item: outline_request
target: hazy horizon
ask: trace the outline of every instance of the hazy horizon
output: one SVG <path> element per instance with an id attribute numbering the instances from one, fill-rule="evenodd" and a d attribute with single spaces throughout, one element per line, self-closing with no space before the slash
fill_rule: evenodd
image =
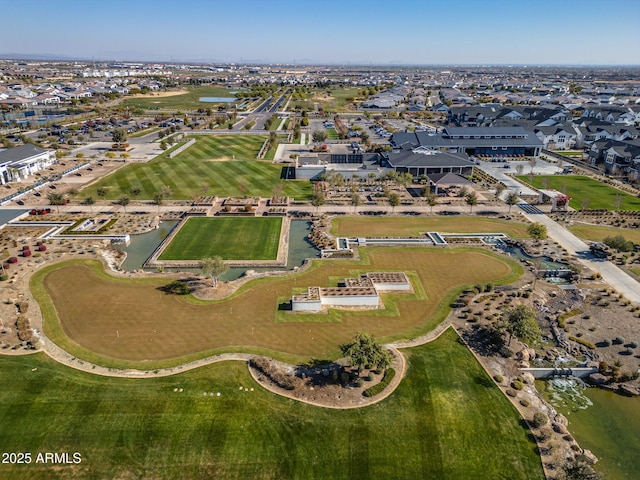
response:
<path id="1" fill-rule="evenodd" d="M 52 4 L 37 0 L 22 0 L 18 8 L 7 0 L 0 0 L 0 9 L 19 16 L 19 21 L 5 22 L 0 33 L 0 56 L 67 60 L 134 61 L 165 63 L 207 63 L 381 66 L 640 66 L 640 2 L 629 0 L 612 0 L 603 3 L 592 0 L 540 0 L 536 2 L 453 0 L 446 2 L 402 0 L 392 4 L 378 0 L 344 2 L 329 0 L 312 4 L 292 0 L 217 2 L 153 0 L 113 0 L 108 3 L 60 0 Z"/>

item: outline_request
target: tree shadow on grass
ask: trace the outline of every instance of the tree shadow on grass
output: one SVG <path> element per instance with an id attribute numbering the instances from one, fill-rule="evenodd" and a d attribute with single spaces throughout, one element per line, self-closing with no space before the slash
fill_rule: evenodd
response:
<path id="1" fill-rule="evenodd" d="M 167 294 L 174 295 L 187 295 L 193 292 L 194 290 L 187 281 L 183 280 L 176 280 L 163 286 L 158 287 L 157 290 L 161 291 Z"/>

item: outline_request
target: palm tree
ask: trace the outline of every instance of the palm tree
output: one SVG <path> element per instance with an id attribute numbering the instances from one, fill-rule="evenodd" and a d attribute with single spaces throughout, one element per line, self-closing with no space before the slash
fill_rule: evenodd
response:
<path id="1" fill-rule="evenodd" d="M 154 204 L 155 202 L 158 208 L 158 215 L 160 212 L 160 206 L 163 202 L 164 198 L 165 198 L 162 192 L 158 191 L 156 192 L 154 192 L 153 196 Z"/>
<path id="2" fill-rule="evenodd" d="M 126 215 L 126 210 L 127 204 L 128 206 L 130 202 L 130 198 L 128 196 L 124 195 L 125 196 L 121 196 L 119 200 L 116 203 L 119 205 L 123 206 L 124 212 Z"/>
<path id="3" fill-rule="evenodd" d="M 57 212 L 58 214 L 59 212 L 59 207 L 60 205 L 64 205 L 65 203 L 64 195 L 60 193 L 54 192 L 50 192 L 47 196 L 47 198 L 50 204 L 56 206 Z"/>
<path id="4" fill-rule="evenodd" d="M 95 203 L 95 199 L 93 197 L 89 196 L 90 197 L 86 197 L 84 201 L 84 204 L 90 206 L 90 210 L 92 214 L 92 207 Z"/>

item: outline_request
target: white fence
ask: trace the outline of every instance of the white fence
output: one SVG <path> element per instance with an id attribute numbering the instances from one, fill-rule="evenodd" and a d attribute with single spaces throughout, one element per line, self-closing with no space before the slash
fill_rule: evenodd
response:
<path id="1" fill-rule="evenodd" d="M 192 139 L 180 147 L 169 153 L 169 158 L 173 158 L 191 146 L 195 143 L 195 139 Z"/>

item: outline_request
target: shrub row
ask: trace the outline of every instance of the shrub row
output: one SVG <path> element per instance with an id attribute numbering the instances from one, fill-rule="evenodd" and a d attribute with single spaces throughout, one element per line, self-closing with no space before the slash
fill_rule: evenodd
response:
<path id="1" fill-rule="evenodd" d="M 385 373 L 381 381 L 377 384 L 367 389 L 362 394 L 367 397 L 372 397 L 380 393 L 388 386 L 395 376 L 396 372 L 393 368 L 388 368 Z"/>
<path id="2" fill-rule="evenodd" d="M 302 380 L 295 376 L 285 374 L 279 369 L 268 359 L 261 357 L 251 359 L 251 365 L 262 373 L 278 386 L 287 390 L 292 390 L 296 388 Z"/>
<path id="3" fill-rule="evenodd" d="M 594 344 L 588 341 L 574 336 L 570 336 L 569 339 L 582 345 L 590 349 L 595 349 L 596 347 Z"/>
<path id="4" fill-rule="evenodd" d="M 17 329 L 18 337 L 21 341 L 28 341 L 32 339 L 33 333 L 30 327 L 30 323 L 28 318 L 24 315 L 19 315 L 16 324 Z"/>
<path id="5" fill-rule="evenodd" d="M 563 329 L 565 329 L 565 324 L 566 320 L 574 316 L 581 314 L 583 312 L 579 309 L 574 309 L 563 314 L 559 315 L 557 319 L 559 327 Z"/>

